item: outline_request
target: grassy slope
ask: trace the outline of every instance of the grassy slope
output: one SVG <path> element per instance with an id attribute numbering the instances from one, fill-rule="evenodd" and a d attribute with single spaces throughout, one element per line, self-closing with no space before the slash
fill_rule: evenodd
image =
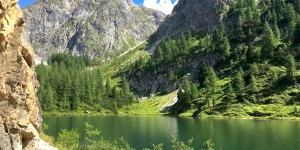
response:
<path id="1" fill-rule="evenodd" d="M 147 99 L 140 101 L 142 102 L 136 103 L 135 103 L 127 107 L 124 107 L 119 110 L 122 114 L 126 114 L 141 115 L 147 115 L 162 114 L 160 111 L 164 105 L 165 104 L 170 100 L 177 96 L 177 91 L 175 91 L 171 93 L 166 95 L 161 95 L 159 94 Z"/>

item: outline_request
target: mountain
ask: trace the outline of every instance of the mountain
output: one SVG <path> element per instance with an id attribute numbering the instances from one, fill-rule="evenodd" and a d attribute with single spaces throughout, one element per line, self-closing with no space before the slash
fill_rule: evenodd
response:
<path id="1" fill-rule="evenodd" d="M 25 23 L 22 17 L 22 13 L 17 0 L 13 0 L 9 1 L 1 1 L 0 4 L 1 8 L 0 25 L 1 23 L 0 32 L 1 36 L 0 41 L 1 45 L 0 52 L 0 123 L 0 149 L 5 150 L 12 150 L 19 149 L 30 150 L 38 148 L 40 139 L 39 134 L 41 130 L 42 119 L 41 118 L 41 111 L 37 100 L 36 93 L 39 86 L 36 78 L 34 60 L 34 53 L 31 47 L 24 41 L 23 32 L 25 27 Z"/>
<path id="2" fill-rule="evenodd" d="M 214 32 L 218 27 L 221 22 L 227 22 L 226 15 L 233 3 L 232 1 L 228 0 L 180 0 L 173 10 L 171 14 L 167 16 L 165 20 L 159 27 L 156 32 L 152 35 L 152 39 L 158 43 L 167 38 L 171 37 L 175 39 L 180 36 L 181 33 L 186 33 L 191 32 L 199 34 L 209 34 Z M 157 64 L 157 69 L 144 71 L 140 73 L 133 74 L 129 80 L 129 82 L 133 89 L 139 93 L 147 94 L 151 93 L 155 93 L 161 91 L 168 93 L 172 92 L 179 88 L 180 83 L 176 82 L 172 82 L 168 81 L 169 77 L 164 74 L 173 71 L 177 71 L 181 69 L 186 70 L 192 75 L 191 78 L 193 80 L 197 80 L 196 74 L 198 73 L 199 66 L 203 63 L 207 64 L 212 66 L 216 64 L 220 56 L 215 54 L 199 54 L 188 58 L 187 62 L 183 66 L 179 67 L 178 61 L 171 61 L 168 63 Z M 148 51 L 153 52 L 153 47 Z M 159 46 L 154 46 L 154 51 L 157 47 Z M 174 51 L 172 48 L 170 51 Z M 180 48 L 180 42 L 179 45 L 179 50 Z"/>
<path id="3" fill-rule="evenodd" d="M 25 33 L 27 39 L 35 50 L 37 55 L 45 58 L 54 52 L 69 52 L 75 55 L 86 55 L 92 57 L 92 58 L 100 56 L 108 57 L 115 56 L 144 41 L 153 33 L 164 19 L 165 15 L 158 11 L 137 6 L 130 0 L 66 0 L 62 1 L 50 0 L 38 0 L 37 2 L 23 9 L 24 18 L 27 23 L 27 27 Z"/>
<path id="4" fill-rule="evenodd" d="M 131 51 L 100 64 L 84 57 L 78 57 L 67 54 L 54 54 L 48 65 L 41 65 L 37 68 L 42 89 L 38 94 L 41 100 L 42 106 L 49 111 L 62 111 L 66 110 L 83 111 L 88 107 L 91 111 L 102 113 L 118 113 L 147 112 L 149 108 L 154 108 L 152 112 L 165 111 L 170 113 L 204 117 L 211 116 L 220 116 L 244 118 L 262 117 L 271 118 L 299 117 L 300 92 L 298 88 L 300 81 L 299 63 L 300 59 L 300 0 L 294 0 L 236 0 L 204 0 L 200 1 L 192 0 L 180 0 L 171 15 L 167 17 L 149 41 L 135 48 Z M 152 46 L 151 50 L 146 51 L 147 45 Z"/>
<path id="5" fill-rule="evenodd" d="M 239 0 L 235 1 L 217 0 L 180 0 L 170 16 L 168 16 L 153 36 L 153 41 L 158 41 L 150 59 L 142 59 L 136 62 L 127 72 L 129 84 L 136 93 L 142 96 L 161 94 L 167 94 L 178 90 L 178 102 L 170 109 L 172 113 L 179 114 L 187 112 L 189 115 L 198 116 L 216 115 L 234 117 L 283 117 L 300 116 L 298 109 L 300 93 L 296 86 L 300 83 L 299 68 L 300 44 L 300 1 L 282 0 L 264 0 L 260 1 L 254 0 Z M 279 108 L 274 111 L 274 107 Z"/>
<path id="6" fill-rule="evenodd" d="M 160 25 L 158 29 L 153 36 L 158 39 L 162 39 L 170 36 L 174 36 L 178 35 L 182 32 L 192 31 L 193 32 L 207 32 L 211 33 L 218 27 L 219 23 L 225 18 L 226 12 L 230 7 L 233 3 L 232 0 L 200 0 L 202 1 L 196 0 L 180 0 L 173 10 L 171 14 L 167 16 L 164 22 Z"/>

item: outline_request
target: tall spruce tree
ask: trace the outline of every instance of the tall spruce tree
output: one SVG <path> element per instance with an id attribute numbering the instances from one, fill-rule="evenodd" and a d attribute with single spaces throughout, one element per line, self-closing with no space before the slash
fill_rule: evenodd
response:
<path id="1" fill-rule="evenodd" d="M 273 32 L 268 22 L 265 22 L 264 29 L 264 34 L 263 51 L 263 56 L 265 56 L 267 58 L 273 58 L 274 54 L 274 50 L 278 42 L 278 41 L 275 37 Z"/>
<path id="2" fill-rule="evenodd" d="M 287 62 L 286 65 L 287 71 L 286 71 L 288 79 L 292 81 L 296 80 L 295 79 L 296 64 L 295 61 L 294 57 L 291 55 L 290 54 L 287 58 Z"/>
<path id="3" fill-rule="evenodd" d="M 217 84 L 218 78 L 215 73 L 214 69 L 211 66 L 208 71 L 208 73 L 205 79 L 204 84 L 207 91 L 207 96 L 208 94 L 207 101 L 207 105 L 210 106 L 210 100 L 212 100 L 212 103 L 214 107 L 216 104 L 216 97 L 215 95 L 217 91 Z"/>

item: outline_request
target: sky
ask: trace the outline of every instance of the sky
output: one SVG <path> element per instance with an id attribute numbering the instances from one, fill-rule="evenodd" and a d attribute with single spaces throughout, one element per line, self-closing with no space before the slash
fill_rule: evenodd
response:
<path id="1" fill-rule="evenodd" d="M 152 8 L 158 10 L 159 10 L 166 14 L 170 14 L 171 13 L 173 8 L 178 2 L 178 0 L 134 0 L 132 1 L 138 5 L 143 6 L 148 8 Z M 37 0 L 19 0 L 19 5 L 20 3 L 21 8 L 23 8 L 35 2 Z"/>

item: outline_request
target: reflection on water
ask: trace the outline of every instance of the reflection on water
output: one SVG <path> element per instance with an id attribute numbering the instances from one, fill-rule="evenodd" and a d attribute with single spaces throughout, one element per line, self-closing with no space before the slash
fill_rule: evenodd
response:
<path id="1" fill-rule="evenodd" d="M 182 140 L 186 141 L 193 138 L 195 148 L 198 149 L 201 144 L 206 140 L 210 138 L 212 139 L 216 149 L 222 149 L 237 150 L 246 149 L 253 150 L 268 149 L 277 150 L 300 149 L 300 121 L 266 120 L 242 120 L 220 119 L 206 119 L 184 118 L 161 116 L 111 116 L 107 117 L 44 117 L 44 121 L 48 124 L 49 128 L 46 133 L 52 136 L 56 137 L 60 129 L 77 129 L 81 136 L 82 140 L 84 137 L 84 123 L 87 122 L 102 131 L 101 134 L 105 139 L 113 140 L 123 136 L 133 148 L 141 149 L 146 147 L 151 148 L 153 144 L 157 144 L 164 143 L 165 148 L 170 147 L 172 136 L 174 136 Z"/>

